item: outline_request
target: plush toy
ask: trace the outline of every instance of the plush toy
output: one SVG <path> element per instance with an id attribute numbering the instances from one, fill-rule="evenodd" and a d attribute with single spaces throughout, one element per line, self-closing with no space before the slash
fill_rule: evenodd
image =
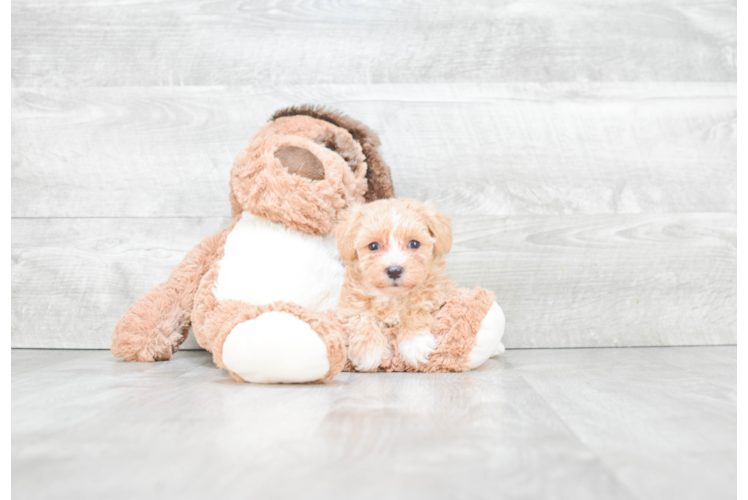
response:
<path id="1" fill-rule="evenodd" d="M 233 219 L 228 228 L 201 241 L 172 272 L 167 281 L 147 292 L 127 310 L 114 329 L 111 353 L 128 361 L 167 361 L 186 338 L 191 325 L 199 345 L 212 353 L 215 365 L 227 369 L 236 380 L 269 383 L 327 382 L 347 366 L 346 334 L 335 313 L 345 273 L 332 232 L 340 214 L 352 203 L 364 203 L 394 196 L 389 168 L 378 154 L 379 138 L 366 125 L 341 114 L 310 105 L 279 110 L 236 158 L 230 176 L 230 197 Z M 496 329 L 503 331 L 503 316 L 485 291 L 458 290 L 439 310 L 433 332 L 439 343 L 425 371 L 459 371 L 477 366 L 502 347 Z"/>

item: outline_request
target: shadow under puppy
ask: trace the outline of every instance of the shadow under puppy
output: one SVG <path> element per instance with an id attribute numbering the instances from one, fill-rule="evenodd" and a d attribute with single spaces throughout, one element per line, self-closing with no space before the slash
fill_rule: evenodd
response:
<path id="1" fill-rule="evenodd" d="M 444 257 L 452 247 L 452 231 L 449 218 L 431 203 L 405 199 L 388 199 L 353 207 L 345 213 L 335 232 L 339 253 L 347 266 L 337 315 L 349 334 L 348 357 L 357 371 L 375 371 L 381 367 L 387 369 L 398 357 L 407 367 L 415 368 L 428 362 L 429 355 L 435 350 L 437 342 L 431 331 L 436 314 L 456 287 L 445 273 L 446 265 Z"/>

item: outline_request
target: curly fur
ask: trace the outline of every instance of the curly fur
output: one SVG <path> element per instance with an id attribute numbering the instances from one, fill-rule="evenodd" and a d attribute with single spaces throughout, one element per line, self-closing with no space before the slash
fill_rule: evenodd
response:
<path id="1" fill-rule="evenodd" d="M 367 126 L 360 122 L 341 113 L 333 111 L 321 106 L 302 105 L 289 107 L 275 112 L 271 118 L 272 121 L 285 117 L 291 116 L 304 115 L 331 123 L 348 131 L 356 142 L 360 144 L 368 167 L 366 175 L 368 186 L 365 196 L 367 202 L 375 201 L 380 199 L 391 198 L 395 196 L 394 190 L 391 179 L 390 169 L 381 157 L 377 148 L 382 144 L 376 133 Z"/>
<path id="2" fill-rule="evenodd" d="M 234 210 L 246 211 L 304 232 L 321 235 L 328 234 L 337 220 L 338 214 L 344 210 L 353 202 L 363 202 L 366 189 L 365 175 L 366 167 L 360 145 L 356 144 L 347 132 L 328 123 L 305 116 L 296 116 L 279 119 L 270 123 L 261 130 L 235 160 L 230 181 L 236 204 Z M 275 154 L 280 148 L 289 146 L 306 149 L 319 159 L 325 170 L 324 180 L 313 180 L 289 173 Z M 327 148 L 324 144 L 334 144 L 341 149 L 342 154 Z"/>
<path id="3" fill-rule="evenodd" d="M 147 292 L 126 311 L 113 331 L 111 352 L 127 361 L 167 361 L 184 341 L 192 324 L 198 344 L 214 353 L 216 363 L 222 367 L 221 353 L 223 342 L 234 326 L 265 311 L 276 310 L 290 313 L 307 322 L 327 345 L 331 369 L 322 381 L 329 380 L 342 368 L 346 359 L 342 328 L 335 317 L 327 313 L 308 311 L 294 304 L 250 304 L 239 301 L 219 301 L 213 294 L 227 237 L 245 211 L 311 234 L 328 234 L 340 213 L 352 202 L 365 202 L 368 186 L 390 186 L 388 193 L 392 195 L 389 170 L 372 148 L 379 144 L 375 134 L 359 122 L 327 110 L 315 108 L 329 118 L 322 121 L 306 113 L 312 107 L 300 107 L 297 114 L 286 109 L 283 117 L 277 116 L 257 133 L 237 157 L 232 169 L 230 200 L 234 219 L 227 229 L 206 238 L 192 250 L 174 270 L 167 281 Z M 323 180 L 313 180 L 288 172 L 275 154 L 283 145 L 304 148 L 316 157 L 325 170 Z M 329 119 L 334 116 L 341 123 L 345 123 L 363 142 L 356 140 L 348 129 L 337 125 Z M 377 165 L 374 170 L 368 167 L 365 150 Z"/>
<path id="4" fill-rule="evenodd" d="M 307 323 L 327 347 L 330 369 L 318 382 L 328 381 L 342 369 L 352 369 L 346 354 L 350 342 L 334 311 L 315 311 L 283 301 L 266 304 L 252 304 L 239 300 L 218 300 L 214 294 L 228 236 L 245 212 L 312 234 L 328 234 L 349 205 L 394 196 L 389 169 L 376 151 L 380 140 L 367 126 L 338 113 L 312 106 L 300 106 L 279 111 L 238 156 L 232 169 L 230 197 L 233 219 L 228 228 L 201 241 L 173 271 L 167 281 L 147 292 L 126 311 L 113 331 L 111 352 L 127 361 L 167 361 L 185 339 L 192 324 L 198 344 L 213 353 L 216 366 L 223 367 L 223 344 L 235 326 L 270 311 L 286 312 Z M 419 290 L 433 301 L 432 332 L 440 342 L 426 363 L 418 366 L 418 371 L 457 371 L 465 369 L 467 356 L 475 342 L 475 335 L 493 299 L 485 290 L 456 290 L 440 276 L 443 262 L 436 262 Z M 382 371 L 414 371 L 399 358 L 397 338 L 402 338 L 401 325 L 383 329 L 390 361 L 377 368 Z M 293 157 L 308 161 L 317 170 L 292 169 L 283 163 L 290 155 L 276 154 L 283 147 L 302 155 Z M 441 252 L 449 247 L 443 239 L 434 243 L 435 252 Z"/>
<path id="5" fill-rule="evenodd" d="M 338 314 L 348 333 L 349 363 L 346 367 L 366 371 L 399 371 L 403 370 L 432 371 L 457 371 L 466 369 L 467 357 L 475 342 L 475 333 L 489 308 L 494 296 L 485 290 L 456 290 L 455 284 L 445 275 L 446 267 L 444 257 L 451 247 L 452 237 L 449 219 L 431 204 L 410 200 L 384 200 L 350 208 L 336 228 L 336 237 L 340 253 L 347 265 Z M 439 341 L 427 363 L 405 359 L 405 342 L 419 338 L 432 349 L 430 340 L 423 335 L 434 335 Z M 401 266 L 404 272 L 395 279 L 387 275 L 387 269 L 394 264 Z M 407 247 L 412 240 L 420 243 L 416 249 Z M 371 244 L 376 244 L 377 249 L 372 251 Z M 380 363 L 374 363 L 380 357 Z"/>
<path id="6" fill-rule="evenodd" d="M 116 326 L 112 335 L 112 353 L 117 357 L 122 357 L 127 361 L 138 361 L 143 362 L 168 360 L 187 337 L 191 323 L 195 296 L 202 277 L 222 254 L 223 245 L 232 225 L 224 231 L 206 238 L 192 250 L 174 270 L 167 281 L 152 289 L 137 300 L 125 313 Z"/>

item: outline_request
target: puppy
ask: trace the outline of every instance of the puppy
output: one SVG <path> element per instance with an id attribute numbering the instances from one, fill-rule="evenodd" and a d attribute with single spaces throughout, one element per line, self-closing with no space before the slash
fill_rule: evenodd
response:
<path id="1" fill-rule="evenodd" d="M 395 345 L 403 362 L 412 369 L 425 362 L 436 347 L 436 340 L 431 332 L 434 316 L 455 286 L 445 274 L 446 266 L 444 258 L 452 246 L 452 232 L 449 218 L 437 210 L 432 203 L 405 199 L 384 199 L 367 204 L 354 206 L 345 213 L 335 231 L 339 254 L 347 266 L 338 311 L 339 318 L 349 332 L 349 358 L 357 371 L 376 371 L 380 366 L 389 366 L 394 354 L 390 344 Z"/>

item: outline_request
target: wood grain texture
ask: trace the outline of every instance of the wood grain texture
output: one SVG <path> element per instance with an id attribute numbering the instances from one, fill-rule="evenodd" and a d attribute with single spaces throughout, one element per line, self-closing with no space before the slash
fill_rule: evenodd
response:
<path id="1" fill-rule="evenodd" d="M 462 286 L 482 286 L 494 291 L 507 316 L 506 345 L 514 347 L 634 346 L 709 344 L 733 344 L 737 342 L 737 245 L 736 218 L 734 214 L 656 214 L 652 215 L 587 215 L 457 218 L 454 223 L 457 232 L 455 248 L 448 256 L 449 272 Z"/>
<path id="2" fill-rule="evenodd" d="M 613 1 L 554 0 L 503 2 L 481 1 L 375 2 L 288 1 L 230 2 L 172 0 L 159 2 L 17 0 L 12 3 L 12 83 L 13 87 L 188 86 L 275 84 L 566 81 L 736 81 L 736 6 L 734 1 L 700 2 L 686 1 Z"/>
<path id="3" fill-rule="evenodd" d="M 620 355 L 618 350 L 574 350 L 554 351 L 553 355 L 539 356 L 528 353 L 515 365 L 528 383 L 564 421 L 572 432 L 609 468 L 616 471 L 616 477 L 638 498 L 674 498 L 698 500 L 720 496 L 736 498 L 737 421 L 736 352 L 719 349 L 638 349 L 628 355 Z M 678 484 L 662 479 L 676 476 L 681 478 Z M 642 454 L 641 450 L 656 450 L 656 454 Z M 704 468 L 707 463 L 720 466 Z"/>
<path id="4" fill-rule="evenodd" d="M 213 365 L 208 352 L 178 352 L 170 363 L 119 363 L 105 351 L 12 351 L 11 426 L 12 495 L 23 499 L 90 498 L 222 498 L 397 499 L 429 498 L 522 499 L 561 498 L 590 499 L 693 498 L 728 499 L 736 496 L 736 347 L 702 347 L 657 349 L 512 350 L 474 371 L 458 374 L 340 374 L 327 385 L 270 386 L 238 383 Z"/>
<path id="5" fill-rule="evenodd" d="M 737 144 L 737 162 L 736 166 L 737 182 L 737 222 L 736 226 L 737 262 L 735 275 L 737 282 L 737 318 L 736 325 L 738 342 L 748 346 L 748 149 L 744 141 Z M 741 71 L 738 87 L 738 97 L 737 122 L 738 133 L 744 137 L 748 134 L 748 78 L 748 51 L 743 43 L 738 66 Z M 748 481 L 744 481 L 744 492 L 748 495 Z M 746 444 L 748 444 L 748 432 L 745 433 Z M 748 466 L 748 458 L 746 458 L 743 465 Z"/>
<path id="6" fill-rule="evenodd" d="M 736 326 L 738 342 L 748 346 L 748 149 L 743 141 L 737 145 L 737 208 L 736 240 L 737 250 L 737 262 L 735 276 L 737 283 L 737 317 Z M 742 78 L 738 90 L 738 133 L 745 137 L 748 132 L 748 86 L 745 78 Z M 748 65 L 743 63 L 743 71 L 748 70 Z M 748 493 L 748 481 L 745 485 L 745 492 Z M 744 62 L 748 62 L 748 57 L 744 57 Z M 748 55 L 748 51 L 743 51 L 744 55 Z M 746 435 L 748 443 L 748 433 Z"/>
<path id="7" fill-rule="evenodd" d="M 568 0 L 382 2 L 372 3 L 302 0 L 133 2 L 126 0 L 15 0 L 11 3 L 12 345 L 32 347 L 108 347 L 110 331 L 120 314 L 143 292 L 163 279 L 196 242 L 227 223 L 229 169 L 236 154 L 276 109 L 298 103 L 328 104 L 367 123 L 380 134 L 398 196 L 431 200 L 455 219 L 456 247 L 450 258 L 451 273 L 460 284 L 494 289 L 508 316 L 507 346 L 578 346 L 736 343 L 736 77 L 737 30 L 735 2 Z"/>
<path id="8" fill-rule="evenodd" d="M 454 221 L 455 245 L 448 258 L 450 276 L 463 286 L 481 286 L 494 291 L 507 316 L 506 347 L 549 347 L 724 344 L 737 343 L 736 312 L 736 218 L 734 214 L 710 213 L 702 214 L 663 214 L 527 216 L 457 216 Z M 122 313 L 145 291 L 166 279 L 173 268 L 197 242 L 228 224 L 227 218 L 131 219 L 14 219 L 12 223 L 12 347 L 109 348 L 112 329 Z M 191 336 L 185 348 L 197 347 Z"/>
<path id="9" fill-rule="evenodd" d="M 110 348 L 111 334 L 118 319 L 134 301 L 150 288 L 166 280 L 171 272 L 187 253 L 205 237 L 226 227 L 231 219 L 212 218 L 159 219 L 16 219 L 12 221 L 12 345 L 19 347 L 88 348 Z M 191 334 L 185 348 L 199 348 Z"/>
<path id="10" fill-rule="evenodd" d="M 306 86 L 281 88 L 196 88 L 20 89 L 12 93 L 12 216 L 17 217 L 93 217 L 227 216 L 228 212 L 228 177 L 233 158 L 275 109 L 301 102 L 328 104 L 364 121 L 380 133 L 384 158 L 392 167 L 397 196 L 432 200 L 452 215 L 667 213 L 686 212 L 736 212 L 736 89 L 733 83 L 573 84 L 348 85 Z"/>

